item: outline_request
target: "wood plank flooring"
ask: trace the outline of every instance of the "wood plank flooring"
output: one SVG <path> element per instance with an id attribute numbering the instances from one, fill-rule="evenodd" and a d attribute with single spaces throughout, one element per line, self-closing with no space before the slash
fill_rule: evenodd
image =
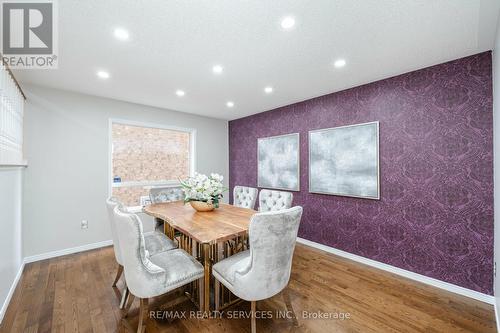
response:
<path id="1" fill-rule="evenodd" d="M 278 313 L 284 314 L 285 306 L 281 295 L 257 303 L 257 309 L 263 317 L 272 317 L 257 320 L 257 332 L 454 332 L 496 332 L 493 306 L 425 285 L 302 245 L 297 244 L 290 283 L 287 289 L 298 320 L 298 326 L 294 326 L 291 319 L 277 317 Z M 119 302 L 116 291 L 111 287 L 116 271 L 116 265 L 111 247 L 99 249 L 28 264 L 19 283 L 0 328 L 0 332 L 127 332 L 120 322 L 122 314 L 118 307 Z M 242 302 L 226 310 L 222 318 L 208 319 L 190 318 L 190 311 L 197 311 L 190 302 L 186 301 L 175 308 L 179 314 L 184 313 L 188 318 L 169 320 L 163 319 L 149 320 L 147 332 L 250 332 L 250 319 L 244 318 L 249 310 L 249 303 Z M 136 327 L 138 302 L 135 302 L 129 317 L 131 327 Z M 168 296 L 152 300 L 150 309 L 155 309 L 168 300 Z M 329 318 L 311 319 L 319 314 Z M 342 314 L 350 317 L 341 319 Z"/>

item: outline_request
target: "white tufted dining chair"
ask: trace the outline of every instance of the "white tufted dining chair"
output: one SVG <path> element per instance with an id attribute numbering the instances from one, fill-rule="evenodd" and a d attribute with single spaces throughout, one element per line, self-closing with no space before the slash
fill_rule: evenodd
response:
<path id="1" fill-rule="evenodd" d="M 252 333 L 256 332 L 255 313 L 255 302 L 261 300 L 269 298 L 284 290 L 289 281 L 295 244 L 302 214 L 302 207 L 298 206 L 292 208 L 279 211 L 256 213 L 251 219 L 249 229 L 249 235 L 250 249 L 231 256 L 215 264 L 212 269 L 214 277 L 241 299 L 251 301 L 252 317 Z M 287 307 L 292 305 L 284 294 Z M 216 283 L 216 289 L 220 284 Z M 215 309 L 218 310 L 218 304 Z"/>
<path id="2" fill-rule="evenodd" d="M 257 197 L 258 190 L 256 188 L 241 186 L 235 186 L 233 192 L 233 205 L 239 207 L 254 209 Z"/>
<path id="3" fill-rule="evenodd" d="M 290 192 L 272 190 L 262 189 L 259 194 L 259 211 L 261 212 L 272 211 L 276 211 L 291 208 L 293 199 L 293 194 Z"/>
<path id="4" fill-rule="evenodd" d="M 204 277 L 204 268 L 198 261 L 183 250 L 178 249 L 152 254 L 147 250 L 142 224 L 137 215 L 124 211 L 122 206 L 116 206 L 114 212 L 117 233 L 120 245 L 120 250 L 125 276 L 130 292 L 130 297 L 127 307 L 127 313 L 135 297 L 140 298 L 139 321 L 137 332 L 144 332 L 149 315 L 148 310 L 148 302 L 149 298 L 160 296 Z M 125 318 L 124 324 L 129 325 Z M 203 285 L 201 279 L 199 285 Z"/>
<path id="5" fill-rule="evenodd" d="M 184 190 L 180 187 L 154 187 L 150 189 L 149 195 L 152 203 L 158 203 L 176 201 L 184 199 Z"/>
<path id="6" fill-rule="evenodd" d="M 115 207 L 123 205 L 114 197 L 109 197 L 106 202 L 107 206 L 108 218 L 110 225 L 112 234 L 113 246 L 115 257 L 118 264 L 118 267 L 116 276 L 112 286 L 115 287 L 123 272 L 123 263 L 120 250 L 120 244 L 117 232 L 114 211 Z M 162 233 L 154 231 L 144 234 L 146 248 L 150 254 L 155 254 L 170 250 L 177 248 L 176 244 Z M 128 290 L 126 282 L 125 284 L 125 288 L 120 305 L 121 309 L 128 295 Z"/>
<path id="7" fill-rule="evenodd" d="M 184 190 L 180 187 L 152 187 L 149 193 L 150 199 L 152 204 L 184 200 Z M 164 231 L 164 223 L 161 219 L 155 218 L 155 230 L 162 232 Z"/>

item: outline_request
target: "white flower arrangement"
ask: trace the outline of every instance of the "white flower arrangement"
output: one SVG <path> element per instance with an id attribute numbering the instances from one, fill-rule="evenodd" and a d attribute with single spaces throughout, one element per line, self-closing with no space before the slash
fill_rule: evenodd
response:
<path id="1" fill-rule="evenodd" d="M 227 191 L 223 184 L 223 176 L 212 172 L 209 176 L 195 172 L 194 176 L 180 181 L 180 183 L 184 190 L 185 195 L 184 202 L 186 203 L 192 201 L 200 201 L 209 203 L 214 205 L 215 209 L 219 207 L 219 201 L 223 196 L 223 192 Z"/>

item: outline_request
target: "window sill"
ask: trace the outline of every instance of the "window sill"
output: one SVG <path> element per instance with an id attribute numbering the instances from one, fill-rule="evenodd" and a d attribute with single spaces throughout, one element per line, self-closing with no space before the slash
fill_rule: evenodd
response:
<path id="1" fill-rule="evenodd" d="M 127 207 L 127 211 L 130 213 L 136 214 L 138 213 L 142 213 L 143 211 L 143 207 L 141 206 L 135 206 L 131 207 Z"/>
<path id="2" fill-rule="evenodd" d="M 156 187 L 177 187 L 181 184 L 177 181 L 128 181 L 126 182 L 122 182 L 112 183 L 112 188 L 129 187 L 143 187 L 144 189 L 148 189 Z"/>
<path id="3" fill-rule="evenodd" d="M 20 168 L 18 167 L 27 168 L 28 166 L 28 165 L 27 161 L 24 161 L 18 164 L 0 164 L 0 168 Z"/>

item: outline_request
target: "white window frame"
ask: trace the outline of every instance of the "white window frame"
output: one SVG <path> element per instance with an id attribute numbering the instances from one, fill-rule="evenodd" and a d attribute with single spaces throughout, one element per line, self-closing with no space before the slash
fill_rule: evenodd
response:
<path id="1" fill-rule="evenodd" d="M 186 132 L 190 134 L 190 158 L 189 175 L 193 176 L 196 169 L 196 129 L 190 128 L 186 128 L 174 126 L 145 122 L 123 119 L 109 118 L 108 141 L 108 198 L 112 195 L 113 188 L 124 187 L 142 187 L 145 189 L 149 189 L 153 187 L 176 187 L 180 185 L 179 181 L 175 180 L 163 181 L 133 181 L 117 183 L 112 182 L 114 178 L 113 171 L 113 124 L 127 125 L 131 126 L 151 128 Z M 143 211 L 141 206 L 134 206 L 132 207 L 128 207 L 128 211 L 137 212 Z"/>

